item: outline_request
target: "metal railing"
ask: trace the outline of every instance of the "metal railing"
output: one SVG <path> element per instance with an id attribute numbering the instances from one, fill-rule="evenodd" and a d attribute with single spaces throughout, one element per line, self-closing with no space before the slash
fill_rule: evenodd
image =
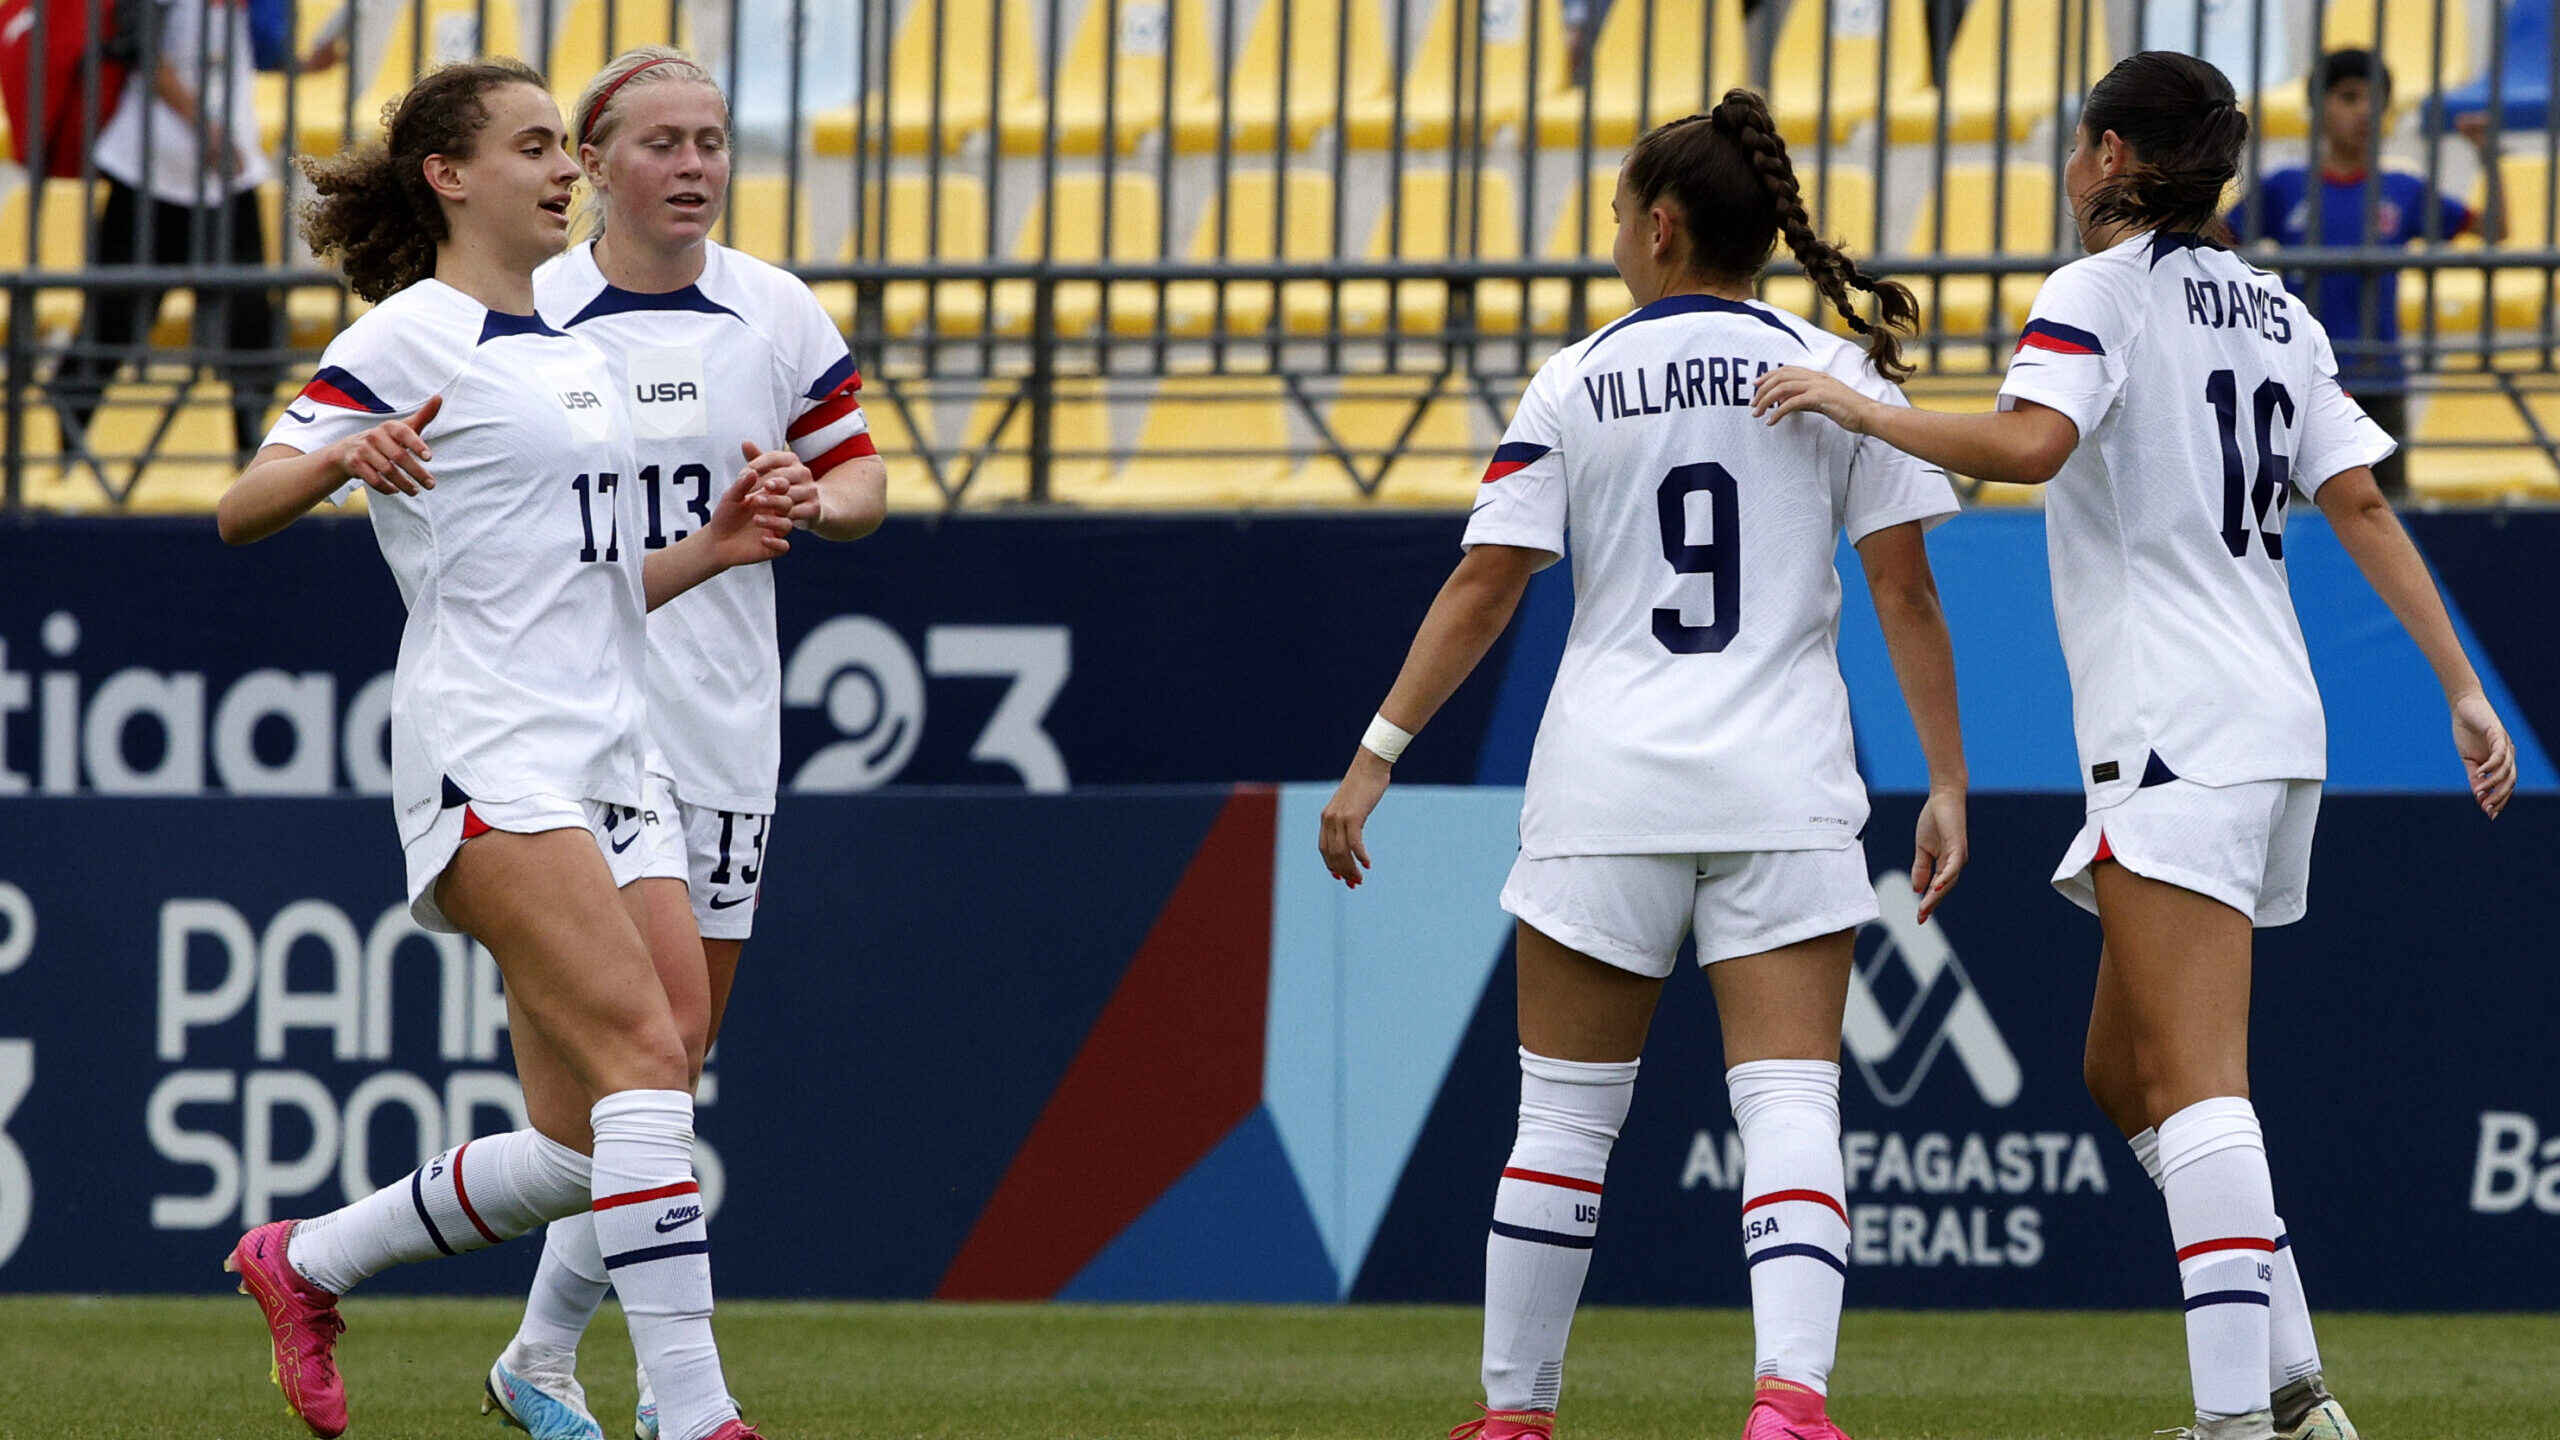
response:
<path id="1" fill-rule="evenodd" d="M 1989 391 L 2037 277 L 2079 253 L 2058 192 L 2080 98 L 2112 57 L 2164 39 L 2223 63 L 2256 118 L 2236 221 L 2245 234 L 2268 228 L 2254 178 L 2292 163 L 2320 173 L 2320 129 L 2299 77 L 2341 35 L 2426 64 L 2398 79 L 2387 154 L 2419 169 L 2431 191 L 2462 189 L 2481 168 L 2450 136 L 2460 81 L 2485 76 L 2474 102 L 2513 122 L 2533 89 L 2506 47 L 2517 0 L 2349 0 L 2303 8 L 2268 0 L 1761 0 L 1620 0 L 1571 11 L 1559 0 L 444 0 L 363 0 L 349 9 L 340 77 L 287 75 L 262 90 L 283 153 L 363 138 L 369 111 L 423 66 L 508 36 L 568 94 L 611 52 L 641 41 L 692 42 L 736 98 L 740 168 L 724 239 L 793 268 L 836 309 L 867 377 L 874 416 L 901 431 L 936 504 L 1108 496 L 1057 478 L 1197 457 L 1204 503 L 1230 503 L 1214 474 L 1238 455 L 1203 407 L 1201 440 L 1137 419 L 1195 392 L 1281 407 L 1294 498 L 1338 471 L 1342 497 L 1394 497 L 1397 464 L 1480 456 L 1538 361 L 1626 306 L 1607 258 L 1606 187 L 1631 136 L 1746 82 L 1770 94 L 1818 226 L 1919 293 L 1926 325 L 1911 353 L 1937 387 Z M 27 188 L 0 241 L 33 262 L 0 276 L 8 307 L 0 504 L 149 501 L 180 460 L 213 475 L 232 457 L 169 451 L 188 410 L 229 406 L 222 378 L 305 369 L 348 303 L 290 238 L 251 259 L 217 228 L 159 267 L 101 264 L 100 201 L 111 182 L 84 138 L 75 176 Z M 2560 140 L 2547 108 L 2560 60 L 2544 54 L 2540 124 L 2503 137 L 2540 194 L 2507 215 L 2519 245 L 2445 249 L 2440 212 L 2425 206 L 2414 250 L 2390 243 L 2378 165 L 2364 188 L 2362 244 L 2289 249 L 2261 261 L 2297 276 L 2361 276 L 2361 334 L 2377 333 L 2393 283 L 2417 286 L 2416 325 L 2399 340 L 2341 340 L 2342 363 L 2405 364 L 2413 391 L 2483 386 L 2513 401 L 2512 434 L 2458 436 L 2464 450 L 2553 455 L 2554 243 Z M 209 313 L 230 297 L 272 295 L 273 345 L 108 343 L 68 320 L 118 291 L 183 288 Z M 76 367 L 123 367 L 104 404 L 145 413 L 108 448 L 40 424 Z M 97 66 L 79 66 L 68 123 L 92 138 L 115 106 Z M 1346 397 L 1372 407 L 1380 388 L 1411 390 L 1411 416 L 1334 423 Z M 113 0 L 39 2 L 34 56 L 67 11 L 95 26 Z M 1773 303 L 1809 304 L 1782 249 L 1764 290 Z M 323 32 L 322 0 L 287 0 L 298 49 Z M 288 162 L 258 202 L 290 215 L 303 185 Z M 219 92 L 216 59 L 198 47 L 195 93 Z M 46 74 L 28 74 L 23 114 L 44 115 Z M 152 254 L 139 214 L 120 256 Z"/>

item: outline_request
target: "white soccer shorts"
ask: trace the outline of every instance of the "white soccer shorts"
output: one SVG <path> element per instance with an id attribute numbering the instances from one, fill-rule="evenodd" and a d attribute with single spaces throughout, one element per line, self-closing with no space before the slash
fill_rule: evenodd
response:
<path id="1" fill-rule="evenodd" d="M 2306 913 L 2310 858 L 2322 786 L 2318 780 L 2263 780 L 2215 788 L 2180 779 L 2137 789 L 2118 804 L 2090 813 L 2051 881 L 2064 896 L 2095 914 L 2098 902 L 2091 869 L 2100 858 L 2112 858 L 2136 874 L 2197 892 L 2241 911 L 2260 929 L 2294 923 Z"/>
<path id="2" fill-rule="evenodd" d="M 435 903 L 437 883 L 466 839 L 489 829 L 526 835 L 559 829 L 585 829 L 594 837 L 618 889 L 640 879 L 653 852 L 641 810 L 597 800 L 572 800 L 547 794 L 505 802 L 469 801 L 444 807 L 424 833 L 404 846 L 411 914 L 424 929 L 445 933 L 461 933 Z"/>
<path id="3" fill-rule="evenodd" d="M 1501 895 L 1501 908 L 1568 948 L 1637 974 L 1663 979 L 1671 973 L 1683 935 L 1694 933 L 1700 965 L 1756 954 L 1863 924 L 1880 915 L 1861 843 L 1833 849 L 1696 854 L 1566 856 L 1516 861 Z"/>

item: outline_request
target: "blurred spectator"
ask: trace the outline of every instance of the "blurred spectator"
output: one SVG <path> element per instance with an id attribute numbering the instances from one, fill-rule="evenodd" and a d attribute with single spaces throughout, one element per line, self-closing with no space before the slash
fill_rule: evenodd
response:
<path id="1" fill-rule="evenodd" d="M 267 259 L 256 191 L 273 173 L 259 146 L 248 0 L 150 0 L 140 6 L 140 57 L 93 146 L 94 161 L 107 186 L 107 200 L 93 232 L 94 266 L 260 264 Z M 232 389 L 236 445 L 244 455 L 257 448 L 281 370 L 277 362 L 277 305 L 272 291 L 199 288 L 196 292 L 197 336 L 232 353 L 218 368 Z M 111 379 L 126 361 L 143 359 L 164 292 L 160 288 L 100 286 L 92 292 L 77 346 L 56 371 L 53 397 L 81 443 Z"/>
<path id="2" fill-rule="evenodd" d="M 2476 217 L 2465 203 L 2435 191 L 2419 176 L 2390 170 L 2376 176 L 2379 118 L 2387 112 L 2391 83 L 2387 67 L 2370 51 L 2351 49 L 2326 54 L 2312 72 L 2310 90 L 2320 135 L 2319 227 L 2312 233 L 2310 177 L 2302 164 L 2266 173 L 2230 215 L 2235 230 L 2246 240 L 2269 240 L 2280 246 L 2397 247 L 2419 239 L 2445 240 L 2475 229 L 2493 244 L 2505 240 L 2507 229 L 2493 133 L 2484 114 L 2463 115 L 2456 127 L 2478 150 L 2487 188 L 2486 214 Z M 2388 266 L 2371 271 L 2330 270 L 2313 279 L 2300 273 L 2287 275 L 2288 288 L 2305 297 L 2338 351 L 2341 384 L 2382 428 L 2397 438 L 2406 434 L 2405 368 L 2399 351 L 2398 270 Z M 2397 452 L 2374 469 L 2386 493 L 2397 499 L 2405 493 L 2405 462 Z"/>

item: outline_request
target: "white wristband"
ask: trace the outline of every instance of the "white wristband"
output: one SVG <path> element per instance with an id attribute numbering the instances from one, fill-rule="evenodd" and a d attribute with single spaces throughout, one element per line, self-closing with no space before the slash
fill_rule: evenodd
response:
<path id="1" fill-rule="evenodd" d="M 1413 739 L 1414 735 L 1390 722 L 1381 714 L 1374 717 L 1361 740 L 1361 745 L 1383 761 L 1391 765 L 1399 759 Z"/>

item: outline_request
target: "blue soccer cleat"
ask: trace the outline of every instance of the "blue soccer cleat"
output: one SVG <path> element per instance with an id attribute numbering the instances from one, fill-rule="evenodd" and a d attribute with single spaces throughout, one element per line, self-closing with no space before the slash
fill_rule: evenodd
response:
<path id="1" fill-rule="evenodd" d="M 505 1424 L 525 1431 L 536 1440 L 604 1440 L 602 1428 L 587 1407 L 583 1389 L 574 1375 L 574 1355 L 549 1355 L 511 1344 L 489 1371 L 484 1387 L 483 1414 L 496 1413 Z"/>

